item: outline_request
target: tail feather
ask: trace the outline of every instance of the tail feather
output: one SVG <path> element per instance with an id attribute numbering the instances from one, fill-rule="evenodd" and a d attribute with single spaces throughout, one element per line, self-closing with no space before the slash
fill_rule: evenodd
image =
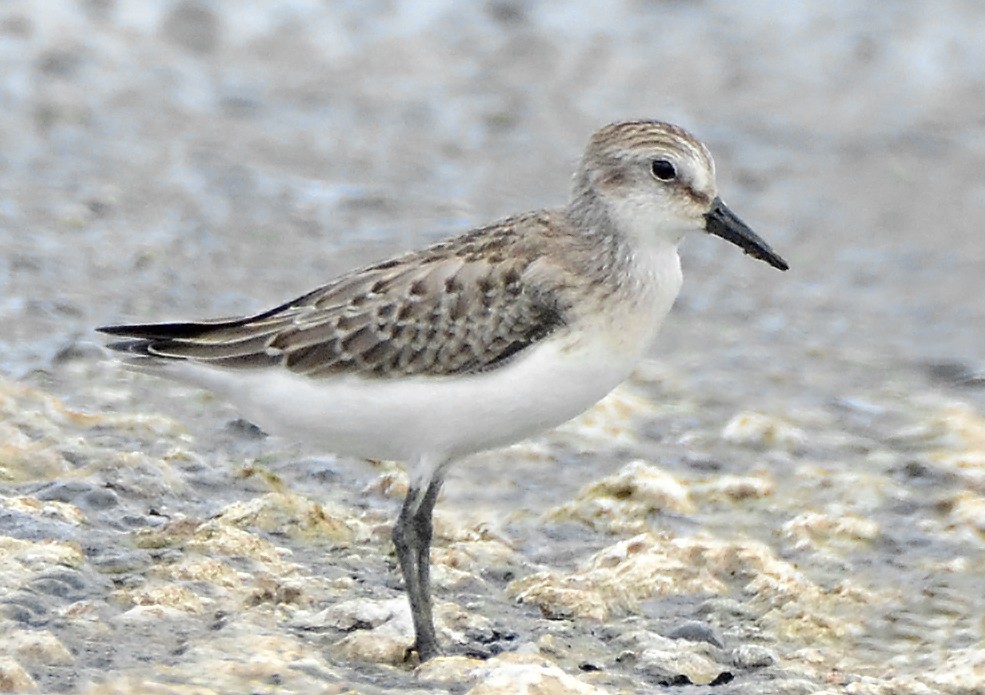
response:
<path id="1" fill-rule="evenodd" d="M 137 356 L 150 357 L 155 356 L 149 351 L 150 341 L 138 339 L 119 341 L 105 345 L 109 349 L 118 352 L 125 353 Z"/>
<path id="2" fill-rule="evenodd" d="M 130 339 L 110 343 L 106 346 L 112 350 L 126 354 L 129 361 L 143 363 L 145 367 L 155 362 L 182 360 L 191 360 L 224 367 L 256 367 L 272 365 L 279 360 L 279 352 L 267 350 L 271 337 L 277 327 L 271 322 L 268 331 L 257 333 L 255 327 L 246 327 L 244 319 L 196 322 L 100 326 L 96 331 L 115 336 L 124 336 Z"/>

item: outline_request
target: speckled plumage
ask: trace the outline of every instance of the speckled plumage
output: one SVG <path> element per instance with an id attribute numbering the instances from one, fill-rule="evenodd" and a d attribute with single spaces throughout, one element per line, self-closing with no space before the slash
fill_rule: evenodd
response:
<path id="1" fill-rule="evenodd" d="M 541 212 L 510 218 L 499 223 L 345 275 L 328 284 L 269 311 L 249 317 L 216 321 L 107 327 L 104 332 L 138 338 L 112 346 L 140 356 L 197 360 L 221 368 L 282 367 L 315 379 L 352 373 L 368 378 L 395 378 L 415 375 L 440 376 L 475 373 L 494 368 L 563 325 L 574 285 L 584 285 L 584 278 L 575 277 L 582 269 L 547 260 L 546 251 L 566 242 L 558 227 L 568 224 L 559 213 Z M 537 272 L 546 262 L 554 266 L 551 275 Z M 580 254 L 565 255 L 570 261 Z"/>
<path id="2" fill-rule="evenodd" d="M 109 326 L 98 330 L 130 339 L 109 346 L 129 354 L 132 367 L 209 388 L 234 403 L 246 416 L 268 431 L 324 445 L 334 452 L 370 458 L 397 458 L 414 461 L 409 490 L 392 535 L 412 608 L 417 650 L 423 661 L 437 654 L 429 588 L 431 515 L 447 464 L 458 456 L 511 443 L 564 422 L 594 404 L 627 377 L 643 355 L 678 293 L 682 279 L 677 247 L 687 232 L 705 230 L 784 271 L 787 264 L 718 199 L 712 157 L 701 143 L 680 128 L 651 120 L 608 125 L 593 135 L 575 174 L 570 202 L 563 208 L 519 215 L 432 246 L 345 275 L 297 299 L 250 317 L 199 322 Z"/>

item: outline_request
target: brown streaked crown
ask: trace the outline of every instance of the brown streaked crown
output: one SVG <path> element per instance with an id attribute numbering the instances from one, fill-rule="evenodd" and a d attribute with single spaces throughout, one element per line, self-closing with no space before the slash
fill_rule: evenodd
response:
<path id="1" fill-rule="evenodd" d="M 709 171 L 714 172 L 714 162 L 706 146 L 684 129 L 672 124 L 653 120 L 637 120 L 608 124 L 594 133 L 587 148 L 586 154 L 602 158 L 623 153 L 627 151 L 643 152 L 650 151 L 675 153 L 683 159 L 695 159 L 701 162 Z"/>

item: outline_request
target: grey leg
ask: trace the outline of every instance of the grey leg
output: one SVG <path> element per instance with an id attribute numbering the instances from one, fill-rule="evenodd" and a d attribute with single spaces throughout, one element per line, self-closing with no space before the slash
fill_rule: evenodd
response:
<path id="1" fill-rule="evenodd" d="M 410 604 L 415 632 L 415 647 L 422 663 L 439 654 L 433 621 L 430 587 L 430 547 L 433 533 L 432 514 L 443 481 L 440 475 L 435 475 L 424 490 L 412 486 L 408 492 L 393 530 L 392 537 L 403 576 Z"/>

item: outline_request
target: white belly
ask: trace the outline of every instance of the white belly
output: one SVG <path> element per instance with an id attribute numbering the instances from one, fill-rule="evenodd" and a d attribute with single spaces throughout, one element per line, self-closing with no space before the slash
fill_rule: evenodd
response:
<path id="1" fill-rule="evenodd" d="M 344 377 L 313 381 L 281 369 L 258 372 L 220 372 L 196 365 L 193 380 L 216 391 L 240 409 L 246 417 L 270 433 L 318 445 L 332 452 L 367 458 L 408 460 L 426 455 L 437 458 L 453 457 L 510 444 L 565 422 L 593 405 L 627 377 L 637 360 L 606 352 L 598 339 L 577 341 L 561 338 L 544 342 L 504 367 L 480 374 L 461 377 L 419 377 L 391 380 Z"/>
<path id="2" fill-rule="evenodd" d="M 629 375 L 645 350 L 673 302 L 681 283 L 679 263 L 676 253 L 664 255 L 665 266 L 651 278 L 650 287 L 633 301 L 583 310 L 573 323 L 522 353 L 508 364 L 478 375 L 373 379 L 350 376 L 312 380 L 280 368 L 257 371 L 226 371 L 190 362 L 172 362 L 162 366 L 163 375 L 204 386 L 230 401 L 249 419 L 270 433 L 322 446 L 330 452 L 374 459 L 447 459 L 513 443 L 565 422 L 595 404 Z"/>

